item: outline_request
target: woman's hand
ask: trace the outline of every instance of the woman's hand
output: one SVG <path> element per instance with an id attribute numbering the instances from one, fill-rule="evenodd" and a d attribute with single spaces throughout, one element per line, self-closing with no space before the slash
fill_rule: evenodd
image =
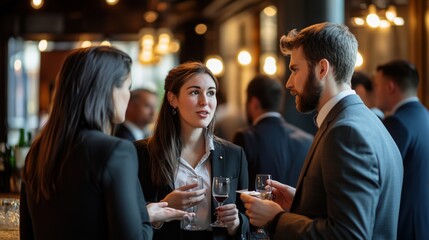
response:
<path id="1" fill-rule="evenodd" d="M 216 208 L 216 213 L 219 217 L 219 219 L 225 224 L 229 235 L 235 235 L 240 224 L 240 220 L 238 214 L 239 212 L 235 204 L 227 204 L 220 207 Z"/>
<path id="2" fill-rule="evenodd" d="M 149 216 L 150 221 L 153 225 L 157 227 L 161 225 L 164 222 L 168 222 L 174 220 L 180 220 L 184 218 L 187 214 L 187 212 L 168 207 L 167 208 L 168 204 L 167 202 L 160 202 L 156 203 L 151 203 L 147 205 L 146 206 Z"/>
<path id="3" fill-rule="evenodd" d="M 196 183 L 194 184 L 185 185 L 176 189 L 170 193 L 163 199 L 162 198 L 161 202 L 167 202 L 169 207 L 170 207 L 181 210 L 186 210 L 186 209 L 198 204 L 205 198 L 205 194 L 206 190 L 205 188 L 190 192 L 186 191 L 189 190 L 198 186 L 198 184 Z"/>

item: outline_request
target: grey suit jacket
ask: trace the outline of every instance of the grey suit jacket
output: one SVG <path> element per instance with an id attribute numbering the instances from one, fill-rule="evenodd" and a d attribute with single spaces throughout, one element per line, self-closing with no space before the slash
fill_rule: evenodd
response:
<path id="1" fill-rule="evenodd" d="M 281 214 L 277 221 L 271 224 L 276 224 L 274 239 L 364 239 L 391 240 L 396 238 L 403 173 L 401 156 L 393 140 L 381 122 L 362 102 L 356 95 L 351 95 L 342 99 L 329 113 L 316 134 L 314 141 L 305 162 L 299 178 L 294 200 L 290 212 Z"/>

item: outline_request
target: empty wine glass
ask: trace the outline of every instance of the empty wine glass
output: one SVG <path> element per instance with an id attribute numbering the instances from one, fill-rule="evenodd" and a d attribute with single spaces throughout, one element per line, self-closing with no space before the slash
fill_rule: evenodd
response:
<path id="1" fill-rule="evenodd" d="M 259 194 L 259 198 L 265 200 L 271 200 L 272 198 L 272 187 L 268 184 L 268 180 L 272 180 L 271 175 L 267 174 L 257 174 L 255 180 L 255 189 Z M 262 226 L 261 228 L 257 228 L 255 232 L 252 233 L 253 238 L 256 239 L 269 239 L 269 238 L 266 232 Z"/>
<path id="2" fill-rule="evenodd" d="M 255 190 L 258 192 L 261 199 L 272 200 L 272 187 L 268 184 L 268 180 L 272 180 L 271 175 L 267 174 L 257 174 L 255 180 Z"/>
<path id="3" fill-rule="evenodd" d="M 226 177 L 215 177 L 213 178 L 212 187 L 212 195 L 218 204 L 218 207 L 222 206 L 225 201 L 227 200 L 230 188 L 230 179 Z M 220 220 L 219 215 L 217 215 L 217 220 L 214 222 L 210 224 L 210 226 L 215 227 L 226 227 L 224 223 Z"/>
<path id="4" fill-rule="evenodd" d="M 193 207 L 188 208 L 188 212 L 192 212 L 194 213 L 190 220 L 189 224 L 184 227 L 184 229 L 191 231 L 195 231 L 203 229 L 196 223 L 195 218 L 196 220 L 196 214 L 198 207 L 198 205 L 191 206 Z M 203 188 L 203 180 L 201 176 L 188 176 L 186 181 L 186 185 L 194 184 L 198 184 L 195 188 L 188 190 L 191 191 L 195 191 Z"/>

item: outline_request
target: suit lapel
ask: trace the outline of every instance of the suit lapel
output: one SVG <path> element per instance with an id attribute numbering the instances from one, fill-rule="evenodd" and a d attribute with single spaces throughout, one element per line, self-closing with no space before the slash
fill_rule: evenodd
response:
<path id="1" fill-rule="evenodd" d="M 297 187 L 296 189 L 299 189 L 303 178 L 312 159 L 312 157 L 317 146 L 320 140 L 327 128 L 327 124 L 322 124 L 321 128 L 317 130 L 316 134 L 310 149 L 307 155 L 305 160 L 298 180 Z"/>
<path id="2" fill-rule="evenodd" d="M 316 133 L 313 143 L 307 155 L 300 174 L 297 185 L 296 192 L 295 196 L 297 196 L 304 177 L 309 166 L 313 158 L 314 153 L 316 148 L 320 141 L 320 140 L 328 128 L 329 124 L 342 110 L 348 106 L 353 104 L 362 103 L 362 101 L 354 94 L 347 96 L 340 100 L 332 109 L 328 114 L 321 126 Z M 296 201 L 293 201 L 292 208 L 293 206 Z"/>

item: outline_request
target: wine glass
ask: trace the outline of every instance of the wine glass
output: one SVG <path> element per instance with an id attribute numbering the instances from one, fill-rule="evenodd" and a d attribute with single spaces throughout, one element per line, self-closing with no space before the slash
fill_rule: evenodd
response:
<path id="1" fill-rule="evenodd" d="M 212 187 L 212 195 L 218 204 L 218 207 L 222 206 L 225 201 L 227 200 L 230 188 L 230 178 L 224 177 L 215 177 L 213 178 Z M 215 227 L 226 227 L 224 223 L 220 220 L 219 215 L 217 215 L 217 220 L 214 222 L 210 224 L 210 226 Z"/>
<path id="2" fill-rule="evenodd" d="M 259 197 L 262 199 L 267 200 L 272 200 L 272 187 L 268 184 L 268 180 L 272 180 L 272 178 L 270 174 L 257 174 L 255 180 L 255 190 L 259 193 Z"/>
<path id="3" fill-rule="evenodd" d="M 191 231 L 195 231 L 203 229 L 195 222 L 197 209 L 198 209 L 198 205 L 195 205 L 187 209 L 188 212 L 192 212 L 194 213 L 190 220 L 189 224 L 184 227 L 184 229 Z M 201 176 L 188 176 L 186 181 L 186 185 L 194 184 L 198 184 L 195 188 L 188 190 L 191 191 L 195 191 L 203 188 L 203 180 Z"/>
<path id="4" fill-rule="evenodd" d="M 272 200 L 272 187 L 268 184 L 268 180 L 272 180 L 272 179 L 271 175 L 267 174 L 257 174 L 255 178 L 255 189 L 259 194 L 259 198 L 265 200 Z M 253 237 L 256 239 L 269 239 L 267 234 L 264 229 L 264 227 L 256 228 L 256 232 L 252 233 Z"/>

